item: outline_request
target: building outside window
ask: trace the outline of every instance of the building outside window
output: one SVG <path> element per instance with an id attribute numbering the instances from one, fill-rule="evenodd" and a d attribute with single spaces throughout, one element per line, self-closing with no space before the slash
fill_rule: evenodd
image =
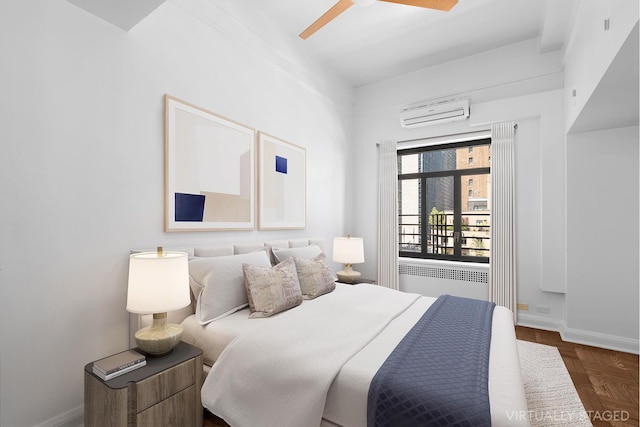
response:
<path id="1" fill-rule="evenodd" d="M 481 262 L 488 263 L 490 255 L 490 161 L 490 138 L 460 143 L 398 150 L 399 246 L 399 255 L 405 257 Z M 473 163 L 473 158 L 468 156 L 472 148 L 479 162 Z"/>

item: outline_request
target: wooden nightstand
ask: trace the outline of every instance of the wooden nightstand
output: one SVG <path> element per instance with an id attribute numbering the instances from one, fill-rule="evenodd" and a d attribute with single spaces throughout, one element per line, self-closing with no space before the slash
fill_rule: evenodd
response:
<path id="1" fill-rule="evenodd" d="M 145 366 L 107 381 L 101 379 L 92 373 L 93 363 L 86 364 L 84 371 L 84 427 L 99 426 L 124 426 L 128 427 L 149 426 L 203 426 L 203 410 L 201 402 L 202 370 L 202 350 L 181 341 L 169 355 L 155 358 L 147 357 Z"/>

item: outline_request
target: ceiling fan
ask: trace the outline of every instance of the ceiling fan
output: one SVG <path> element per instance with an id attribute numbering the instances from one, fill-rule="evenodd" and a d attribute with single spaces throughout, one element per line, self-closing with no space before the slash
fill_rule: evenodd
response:
<path id="1" fill-rule="evenodd" d="M 339 0 L 336 4 L 300 34 L 299 38 L 306 39 L 328 23 L 350 7 L 355 4 L 362 6 L 368 6 L 377 0 Z M 387 2 L 439 10 L 443 11 L 447 11 L 457 4 L 458 0 L 379 0 Z"/>

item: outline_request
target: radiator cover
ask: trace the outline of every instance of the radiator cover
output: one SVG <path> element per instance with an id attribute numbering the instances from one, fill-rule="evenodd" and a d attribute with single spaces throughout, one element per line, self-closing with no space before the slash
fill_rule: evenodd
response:
<path id="1" fill-rule="evenodd" d="M 400 291 L 418 293 L 426 296 L 437 297 L 443 294 L 486 300 L 488 299 L 488 285 L 489 267 L 476 265 L 462 266 L 457 263 L 450 266 L 440 263 L 436 264 L 404 262 L 400 261 L 399 267 L 400 281 Z"/>

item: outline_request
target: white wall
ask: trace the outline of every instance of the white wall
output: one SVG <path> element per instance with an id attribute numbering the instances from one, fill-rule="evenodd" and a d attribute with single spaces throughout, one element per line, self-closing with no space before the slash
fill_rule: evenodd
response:
<path id="1" fill-rule="evenodd" d="M 621 128 L 574 134 L 568 136 L 567 199 L 567 224 L 568 247 L 567 276 L 567 315 L 565 337 L 578 342 L 596 343 L 628 351 L 637 351 L 639 331 L 638 327 L 639 275 L 638 269 L 639 251 L 639 141 L 638 127 Z"/>
<path id="2" fill-rule="evenodd" d="M 400 141 L 486 129 L 496 121 L 515 120 L 518 125 L 516 144 L 516 187 L 518 250 L 517 259 L 518 301 L 529 303 L 530 311 L 518 314 L 530 324 L 557 329 L 564 319 L 564 294 L 542 291 L 547 288 L 562 289 L 565 281 L 564 220 L 564 147 L 561 56 L 558 52 L 538 55 L 536 40 L 531 40 L 359 88 L 356 92 L 355 150 L 351 189 L 353 198 L 351 222 L 346 225 L 351 234 L 364 237 L 366 263 L 357 266 L 363 277 L 376 278 L 376 213 L 377 141 L 392 138 Z M 441 97 L 448 94 L 469 96 L 471 103 L 471 118 L 467 121 L 407 130 L 400 127 L 398 112 L 407 103 Z M 535 313 L 536 306 L 549 307 L 550 314 Z"/>
<path id="3" fill-rule="evenodd" d="M 612 101 L 623 105 L 627 104 L 629 89 L 633 87 L 637 88 L 637 59 L 628 64 L 627 76 L 617 76 L 617 80 L 631 76 L 635 67 L 635 84 L 619 85 L 621 81 L 615 82 L 605 90 L 608 94 L 596 93 L 599 86 L 606 79 L 613 61 L 635 25 L 637 26 L 640 3 L 636 0 L 581 0 L 574 21 L 571 33 L 565 48 L 565 114 L 567 131 L 592 130 L 597 129 L 592 122 L 596 122 L 602 127 L 603 117 L 612 122 L 618 121 L 625 115 L 612 113 L 612 108 L 604 108 L 594 102 L 594 95 L 604 98 L 608 103 Z M 591 116 L 587 122 L 579 117 L 588 105 L 596 108 L 596 114 Z M 609 20 L 609 29 L 605 28 L 605 20 Z M 626 98 L 616 100 L 611 95 Z M 633 110 L 637 111 L 637 102 Z M 637 32 L 635 44 L 637 47 Z"/>
<path id="4" fill-rule="evenodd" d="M 638 145 L 638 19 L 639 3 L 634 0 L 605 1 L 585 0 L 580 5 L 564 56 L 565 69 L 564 100 L 567 137 L 567 291 L 564 339 L 638 353 L 639 252 L 638 207 Z M 600 224 L 603 213 L 611 220 L 611 224 Z M 605 19 L 609 21 L 609 30 L 604 27 Z"/>
<path id="5" fill-rule="evenodd" d="M 318 236 L 328 240 L 344 233 L 346 162 L 351 135 L 352 89 L 305 56 L 296 43 L 268 43 L 279 36 L 265 18 L 234 9 L 233 1 L 197 2 L 178 0 L 167 2 L 127 33 L 63 0 L 34 0 L 0 3 L 0 114 L 3 134 L 0 167 L 0 316 L 3 327 L 0 351 L 0 426 L 54 425 L 82 415 L 84 364 L 128 347 L 128 315 L 125 309 L 128 252 L 131 248 L 257 240 L 284 237 Z M 163 94 L 169 94 L 307 148 L 307 230 L 285 232 L 163 233 Z M 262 25 L 249 30 L 234 19 L 234 13 Z"/>
<path id="6" fill-rule="evenodd" d="M 346 226 L 352 234 L 364 237 L 367 262 L 359 267 L 365 277 L 376 278 L 376 142 L 383 139 L 411 140 L 481 129 L 496 121 L 515 120 L 519 126 L 516 135 L 517 286 L 518 302 L 529 303 L 529 311 L 518 310 L 518 324 L 561 331 L 564 339 L 638 353 L 638 117 L 632 117 L 635 127 L 566 134 L 582 111 L 607 111 L 612 118 L 629 103 L 588 95 L 589 101 L 578 102 L 567 97 L 567 92 L 577 87 L 579 93 L 590 93 L 604 80 L 631 102 L 638 103 L 637 85 L 627 85 L 628 78 L 637 79 L 637 65 L 629 68 L 623 79 L 617 81 L 609 75 L 611 58 L 629 53 L 625 40 L 637 35 L 638 3 L 626 1 L 606 3 L 606 7 L 595 1 L 581 3 L 580 11 L 591 27 L 580 24 L 572 33 L 568 52 L 539 55 L 535 41 L 527 41 L 361 87 L 356 92 L 355 129 L 355 150 L 357 162 L 352 171 L 350 219 Z M 471 116 L 468 121 L 408 130 L 400 127 L 397 113 L 403 106 L 418 101 L 448 96 L 470 96 Z M 620 219 L 625 224 L 622 232 L 610 234 L 602 227 L 590 235 L 582 232 L 593 227 L 589 209 L 601 199 L 608 202 L 611 198 L 626 208 Z M 609 36 L 582 30 L 601 25 L 605 16 L 610 16 L 616 28 Z M 590 50 L 591 36 L 598 37 L 593 55 Z M 604 254 L 596 248 L 601 246 L 616 247 Z M 620 127 L 599 123 L 599 129 Z M 596 67 L 579 67 L 584 60 Z M 565 75 L 562 68 L 565 62 L 570 71 Z"/>

